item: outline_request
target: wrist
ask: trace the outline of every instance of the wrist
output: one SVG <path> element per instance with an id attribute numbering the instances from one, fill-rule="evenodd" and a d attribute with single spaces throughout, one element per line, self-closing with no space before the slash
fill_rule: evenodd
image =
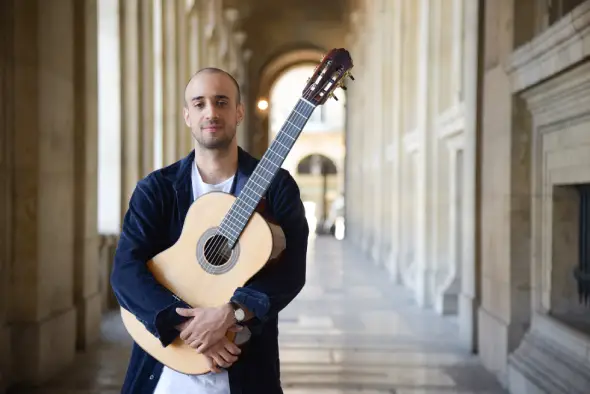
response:
<path id="1" fill-rule="evenodd" d="M 236 320 L 233 306 L 229 303 L 226 303 L 221 307 L 223 314 L 224 327 L 228 328 L 236 324 Z"/>

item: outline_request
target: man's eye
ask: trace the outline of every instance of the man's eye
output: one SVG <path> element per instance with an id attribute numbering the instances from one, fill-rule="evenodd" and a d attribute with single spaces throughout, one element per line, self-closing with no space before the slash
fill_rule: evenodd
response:
<path id="1" fill-rule="evenodd" d="M 218 105 L 222 106 L 227 104 L 228 103 L 224 101 L 220 101 L 219 100 Z"/>
<path id="2" fill-rule="evenodd" d="M 202 103 L 195 103 L 195 104 L 194 106 L 198 108 L 201 108 L 205 105 Z"/>

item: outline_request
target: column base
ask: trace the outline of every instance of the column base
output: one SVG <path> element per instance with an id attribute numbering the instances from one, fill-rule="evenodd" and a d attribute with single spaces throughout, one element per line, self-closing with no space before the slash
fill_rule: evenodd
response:
<path id="1" fill-rule="evenodd" d="M 477 329 L 476 330 L 477 322 L 477 303 L 472 296 L 461 293 L 458 298 L 458 306 L 459 310 L 458 314 L 459 334 L 461 343 L 465 345 L 469 349 L 475 353 L 477 350 L 477 335 L 476 337 Z"/>
<path id="2" fill-rule="evenodd" d="M 77 306 L 77 330 L 78 332 L 76 346 L 78 350 L 85 350 L 90 346 L 98 341 L 100 337 L 100 330 L 102 314 L 102 296 L 100 293 L 96 293 L 87 297 L 79 302 Z"/>
<path id="3" fill-rule="evenodd" d="M 436 296 L 435 309 L 438 314 L 443 316 L 454 315 L 458 314 L 458 295 L 450 293 L 443 293 Z"/>
<path id="4" fill-rule="evenodd" d="M 586 394 L 590 385 L 590 361 L 588 357 L 588 351 L 590 347 L 590 336 L 585 335 L 570 328 L 549 316 L 539 315 L 534 318 L 532 327 L 514 353 L 509 357 L 508 374 L 509 389 L 511 393 L 548 394 Z"/>
<path id="5" fill-rule="evenodd" d="M 41 384 L 58 373 L 74 361 L 76 336 L 76 310 L 72 308 L 64 312 L 52 316 L 40 322 L 30 323 L 16 323 L 11 326 L 12 335 L 13 373 L 14 379 L 13 383 L 25 382 L 32 385 Z"/>
<path id="6" fill-rule="evenodd" d="M 504 388 L 506 387 L 507 381 L 508 338 L 509 334 L 509 328 L 507 324 L 502 321 L 485 309 L 480 307 L 478 310 L 478 326 L 479 330 L 478 337 L 478 347 L 480 358 L 484 367 L 493 374 L 494 374 Z"/>

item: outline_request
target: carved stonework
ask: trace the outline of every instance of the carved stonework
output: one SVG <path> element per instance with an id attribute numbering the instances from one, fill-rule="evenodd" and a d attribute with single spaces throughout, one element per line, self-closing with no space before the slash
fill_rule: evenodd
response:
<path id="1" fill-rule="evenodd" d="M 590 325 L 589 312 L 579 301 L 574 270 L 578 262 L 578 242 L 579 194 L 575 186 L 590 182 L 590 62 L 583 63 L 589 52 L 583 49 L 590 29 L 590 1 L 587 1 L 541 35 L 514 53 L 510 69 L 514 92 L 528 89 L 521 95 L 526 101 L 532 117 L 533 128 L 532 155 L 532 224 L 531 271 L 533 316 L 531 329 L 509 359 L 509 383 L 511 392 L 585 393 L 590 385 Z M 557 76 L 553 75 L 577 63 L 580 65 Z"/>
<path id="2" fill-rule="evenodd" d="M 512 55 L 506 70 L 511 76 L 512 87 L 514 92 L 521 91 L 551 77 L 585 59 L 590 55 L 590 47 L 587 43 L 590 39 L 590 1 L 586 1 L 533 40 L 517 49 Z"/>

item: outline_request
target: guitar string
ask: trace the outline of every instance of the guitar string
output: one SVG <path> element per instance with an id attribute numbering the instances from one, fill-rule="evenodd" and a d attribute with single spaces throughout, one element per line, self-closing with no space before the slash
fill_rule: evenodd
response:
<path id="1" fill-rule="evenodd" d="M 292 137 L 288 134 L 294 130 L 300 132 L 303 128 L 316 107 L 307 100 L 302 99 L 306 101 L 299 100 L 288 117 L 284 125 L 281 129 L 285 133 L 279 133 L 272 143 L 267 152 L 275 153 L 283 161 L 296 141 L 296 137 Z M 206 242 L 203 248 L 204 258 L 208 255 L 212 256 L 213 262 L 207 262 L 207 258 L 203 259 L 212 266 L 210 267 L 206 266 L 205 271 L 211 273 L 216 270 L 218 262 L 222 262 L 226 257 L 219 251 L 228 245 L 226 239 L 234 234 L 222 234 L 227 231 L 220 226 L 215 236 L 214 244 L 208 247 Z M 252 207 L 241 199 L 229 210 L 222 221 L 222 223 L 228 223 L 229 230 L 234 230 L 238 236 L 236 242 L 239 237 L 239 232 L 240 228 L 246 225 L 251 213 L 247 215 L 247 210 L 239 206 L 241 200 L 249 210 L 255 210 L 256 207 Z M 268 180 L 255 170 L 251 179 L 257 176 L 261 178 L 265 186 L 256 184 L 262 188 L 261 192 L 252 189 L 254 180 L 246 184 L 244 189 L 241 194 L 249 190 L 257 194 L 262 195 L 269 186 L 272 179 Z M 232 217 L 231 212 L 242 209 L 245 214 L 244 219 L 247 219 L 245 224 L 241 223 L 240 219 Z M 303 117 L 302 126 L 289 121 L 295 113 Z M 283 155 L 273 151 L 273 146 L 277 146 L 277 144 L 287 151 Z M 282 144 L 279 138 L 285 136 L 293 140 L 285 143 L 291 145 L 291 148 L 283 144 Z M 299 111 L 304 112 L 304 104 L 312 107 L 309 115 L 303 115 Z M 270 173 L 269 169 L 265 167 L 266 161 L 263 161 L 260 167 Z M 238 228 L 232 228 L 232 218 L 237 221 Z M 267 157 L 268 161 L 275 166 L 280 167 L 269 157 Z M 212 253 L 207 253 L 212 249 Z M 229 254 L 231 256 L 231 250 Z"/>

